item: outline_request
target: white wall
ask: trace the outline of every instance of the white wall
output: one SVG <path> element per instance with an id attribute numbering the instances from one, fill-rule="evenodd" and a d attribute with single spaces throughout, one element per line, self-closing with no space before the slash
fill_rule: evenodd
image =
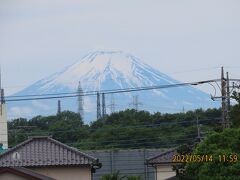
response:
<path id="1" fill-rule="evenodd" d="M 91 170 L 90 168 L 80 167 L 43 167 L 41 168 L 32 168 L 35 172 L 48 176 L 54 178 L 58 180 L 69 180 L 67 179 L 74 180 L 91 180 Z"/>
<path id="2" fill-rule="evenodd" d="M 0 174 L 0 180 L 26 180 L 26 178 L 19 176 L 16 175 L 11 173 L 5 172 L 7 173 L 4 173 Z"/>
<path id="3" fill-rule="evenodd" d="M 162 166 L 157 166 L 157 174 L 156 172 L 157 178 L 155 179 L 160 180 L 164 180 L 168 178 L 176 176 L 176 173 L 173 169 L 172 171 L 172 166 L 168 165 L 160 165 Z"/>

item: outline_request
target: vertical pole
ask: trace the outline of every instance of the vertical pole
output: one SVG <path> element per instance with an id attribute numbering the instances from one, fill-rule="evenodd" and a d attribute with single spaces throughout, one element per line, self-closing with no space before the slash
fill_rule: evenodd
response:
<path id="1" fill-rule="evenodd" d="M 97 96 L 97 119 L 100 119 L 101 117 L 101 109 L 100 98 L 100 94 L 98 91 Z"/>
<path id="2" fill-rule="evenodd" d="M 144 165 L 144 180 L 147 180 L 147 164 L 146 166 L 143 162 Z M 143 161 L 144 163 L 146 159 L 146 150 L 144 147 L 143 152 Z"/>
<path id="3" fill-rule="evenodd" d="M 84 111 L 83 107 L 84 103 L 83 94 L 83 90 L 81 86 L 81 82 L 79 81 L 77 92 L 78 94 L 78 112 L 80 115 L 83 121 L 84 117 Z"/>
<path id="4" fill-rule="evenodd" d="M 226 74 L 227 78 L 227 82 L 226 86 L 227 84 L 226 90 L 227 88 L 227 103 L 226 114 L 227 126 L 229 129 L 230 125 L 230 119 L 229 115 L 230 109 L 230 90 L 229 81 L 229 77 L 228 72 Z"/>
<path id="5" fill-rule="evenodd" d="M 136 97 L 135 102 L 136 109 L 138 112 L 138 95 L 136 95 L 135 99 Z"/>
<path id="6" fill-rule="evenodd" d="M 102 118 L 105 118 L 106 114 L 106 110 L 105 99 L 105 95 L 106 94 L 102 93 Z"/>
<path id="7" fill-rule="evenodd" d="M 0 115 L 3 115 L 3 109 L 2 111 L 3 106 L 3 102 L 2 89 L 2 79 L 1 75 L 2 77 L 1 72 L 1 65 L 0 67 L 0 107 L 1 111 L 0 109 Z"/>
<path id="8" fill-rule="evenodd" d="M 221 88 L 222 104 L 222 124 L 224 130 L 227 126 L 226 121 L 226 82 L 224 76 L 224 70 L 222 66 L 221 71 Z"/>
<path id="9" fill-rule="evenodd" d="M 62 101 L 58 100 L 58 107 L 57 114 L 60 114 L 61 112 L 61 102 Z"/>
<path id="10" fill-rule="evenodd" d="M 111 102 L 110 106 L 111 114 L 115 112 L 115 106 L 114 97 L 112 93 L 111 95 Z"/>

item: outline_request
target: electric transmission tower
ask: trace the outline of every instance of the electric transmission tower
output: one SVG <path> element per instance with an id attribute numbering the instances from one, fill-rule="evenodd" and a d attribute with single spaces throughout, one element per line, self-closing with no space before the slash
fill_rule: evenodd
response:
<path id="1" fill-rule="evenodd" d="M 111 99 L 110 108 L 111 114 L 115 112 L 115 103 L 114 96 L 115 95 L 111 94 Z"/>
<path id="2" fill-rule="evenodd" d="M 102 118 L 105 118 L 106 116 L 106 108 L 105 99 L 105 95 L 106 94 L 102 93 Z"/>
<path id="3" fill-rule="evenodd" d="M 83 120 L 84 118 L 84 111 L 83 107 L 84 103 L 83 96 L 83 90 L 81 86 L 81 82 L 79 81 L 77 93 L 78 93 L 78 112 Z"/>
<path id="4" fill-rule="evenodd" d="M 135 95 L 134 94 L 133 99 L 132 103 L 129 104 L 133 106 L 133 110 L 134 108 L 137 112 L 139 108 L 139 105 L 142 105 L 141 101 L 140 103 L 139 100 L 138 95 Z"/>
<path id="5" fill-rule="evenodd" d="M 58 105 L 57 114 L 60 114 L 61 112 L 61 102 L 62 101 L 58 100 Z"/>
<path id="6" fill-rule="evenodd" d="M 100 119 L 101 117 L 101 107 L 100 98 L 100 94 L 101 93 L 97 92 L 97 119 Z"/>

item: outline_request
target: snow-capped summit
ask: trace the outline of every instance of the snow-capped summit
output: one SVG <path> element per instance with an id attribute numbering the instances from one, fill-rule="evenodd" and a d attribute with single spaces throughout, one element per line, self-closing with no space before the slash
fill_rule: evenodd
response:
<path id="1" fill-rule="evenodd" d="M 151 68 L 149 65 L 145 64 L 135 57 L 130 54 L 119 51 L 112 51 L 108 52 L 98 51 L 96 52 L 90 53 L 85 56 L 74 64 L 65 69 L 61 72 L 53 75 L 43 80 L 44 85 L 41 91 L 49 91 L 49 88 L 59 85 L 66 86 L 71 89 L 74 90 L 76 87 L 77 82 L 81 81 L 84 87 L 85 91 L 90 90 L 101 90 L 109 88 L 112 89 L 112 84 L 109 87 L 101 85 L 106 81 L 113 81 L 118 88 L 134 87 L 149 86 L 154 85 L 161 80 L 162 84 L 166 82 L 165 84 L 173 83 L 177 82 L 163 74 Z"/>
<path id="2" fill-rule="evenodd" d="M 123 88 L 140 87 L 159 85 L 167 85 L 177 83 L 179 82 L 164 74 L 144 63 L 139 59 L 131 54 L 120 51 L 111 51 L 107 52 L 103 51 L 96 51 L 88 54 L 75 63 L 60 71 L 50 76 L 39 81 L 19 92 L 17 95 L 30 94 L 63 93 L 74 92 L 77 90 L 78 82 L 81 82 L 83 91 L 103 90 L 107 90 Z M 115 109 L 119 110 L 129 108 L 129 104 L 131 104 L 131 96 L 138 95 L 139 99 L 142 103 L 141 109 L 148 110 L 154 112 L 158 111 L 167 112 L 174 112 L 179 111 L 184 107 L 185 109 L 204 108 L 216 106 L 210 99 L 209 96 L 201 91 L 189 86 L 184 87 L 146 91 L 141 92 L 125 93 L 114 95 L 114 100 L 116 105 Z M 40 101 L 34 101 L 29 103 L 23 102 L 12 104 L 9 110 L 13 113 L 19 112 L 24 113 L 24 111 L 18 110 L 23 107 L 28 108 L 28 115 L 31 108 L 32 114 L 46 114 L 55 113 L 56 109 L 56 102 L 53 100 L 44 100 Z M 96 112 L 96 97 L 84 97 L 84 109 L 89 115 L 88 120 L 94 120 Z M 76 111 L 77 107 L 76 98 L 71 99 L 64 99 L 64 108 Z M 110 104 L 110 97 L 106 97 L 107 103 Z"/>

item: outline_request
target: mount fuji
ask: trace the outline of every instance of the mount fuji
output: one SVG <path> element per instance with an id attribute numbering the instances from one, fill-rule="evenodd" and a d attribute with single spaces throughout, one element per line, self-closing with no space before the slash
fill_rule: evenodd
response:
<path id="1" fill-rule="evenodd" d="M 180 82 L 162 73 L 141 61 L 141 60 L 130 54 L 119 51 L 110 52 L 97 51 L 88 54 L 75 63 L 58 72 L 35 83 L 15 94 L 15 96 L 38 94 L 48 94 L 69 93 L 77 91 L 78 83 L 81 82 L 83 92 L 131 88 L 161 85 L 168 85 L 180 83 Z M 111 109 L 117 111 L 132 108 L 134 103 L 140 109 L 147 110 L 151 112 L 168 112 L 170 113 L 183 111 L 183 106 L 185 110 L 192 110 L 198 108 L 202 108 L 204 109 L 219 106 L 211 100 L 209 95 L 197 89 L 190 86 L 182 86 L 180 87 L 159 89 L 144 91 L 129 92 L 109 95 L 108 93 L 105 98 L 106 100 L 107 113 L 109 114 Z M 16 117 L 31 117 L 37 115 L 44 115 L 55 114 L 57 111 L 57 99 L 48 99 L 46 100 L 37 100 L 13 102 L 8 102 L 9 115 Z M 97 105 L 96 100 L 96 96 L 84 96 L 83 99 L 84 103 L 83 107 L 84 111 L 84 120 L 88 122 L 96 120 L 96 111 Z M 62 110 L 70 110 L 76 112 L 78 108 L 77 97 L 71 98 L 61 98 Z"/>

